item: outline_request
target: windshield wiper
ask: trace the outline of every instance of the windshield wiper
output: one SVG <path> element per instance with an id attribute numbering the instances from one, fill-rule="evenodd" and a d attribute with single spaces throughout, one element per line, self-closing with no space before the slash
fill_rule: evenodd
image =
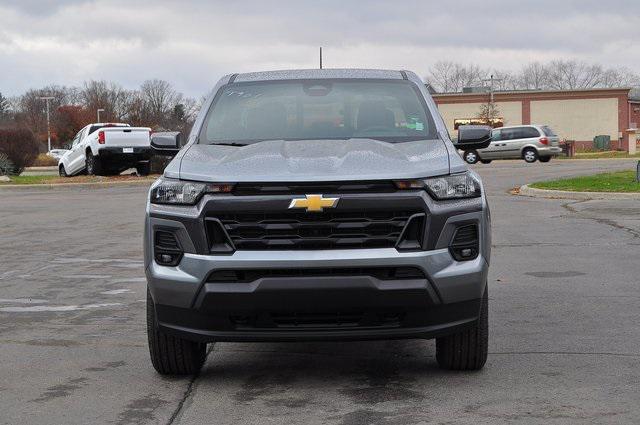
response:
<path id="1" fill-rule="evenodd" d="M 247 146 L 248 145 L 244 143 L 232 142 L 221 142 L 217 143 L 209 143 L 212 145 L 230 146 L 234 146 L 239 147 Z"/>

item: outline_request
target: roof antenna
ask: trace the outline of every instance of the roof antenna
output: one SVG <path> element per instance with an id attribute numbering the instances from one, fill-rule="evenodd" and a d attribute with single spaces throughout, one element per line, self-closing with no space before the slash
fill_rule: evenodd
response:
<path id="1" fill-rule="evenodd" d="M 323 69 L 322 58 L 322 47 L 320 47 L 319 50 L 319 68 L 322 69 Z"/>

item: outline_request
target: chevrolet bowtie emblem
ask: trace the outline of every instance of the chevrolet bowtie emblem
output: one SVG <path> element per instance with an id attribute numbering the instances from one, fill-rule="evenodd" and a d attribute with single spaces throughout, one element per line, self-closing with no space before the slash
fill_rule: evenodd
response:
<path id="1" fill-rule="evenodd" d="M 306 208 L 306 212 L 322 212 L 324 208 L 332 208 L 336 206 L 340 198 L 324 198 L 323 195 L 317 195 L 313 194 L 311 195 L 306 195 L 305 194 L 306 198 L 296 198 L 292 200 L 289 206 L 289 209 L 296 208 Z"/>

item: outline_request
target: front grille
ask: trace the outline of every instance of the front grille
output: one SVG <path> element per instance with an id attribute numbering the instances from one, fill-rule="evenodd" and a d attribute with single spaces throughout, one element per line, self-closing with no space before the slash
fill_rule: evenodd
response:
<path id="1" fill-rule="evenodd" d="M 352 212 L 336 211 L 316 213 L 282 211 L 275 213 L 265 213 L 259 212 L 223 214 L 215 216 L 223 225 L 236 250 L 298 250 L 364 248 L 385 248 L 394 247 L 409 218 L 417 212 L 413 211 L 360 211 Z"/>
<path id="2" fill-rule="evenodd" d="M 287 182 L 277 183 L 239 183 L 234 186 L 233 194 L 238 195 L 277 195 L 281 194 L 285 195 L 298 194 L 321 193 L 389 193 L 397 190 L 396 185 L 391 181 L 368 181 L 352 182 L 347 181 L 343 182 L 307 182 L 291 183 Z"/>
<path id="3" fill-rule="evenodd" d="M 235 270 L 217 270 L 211 273 L 208 278 L 208 282 L 241 283 L 249 283 L 264 278 L 318 277 L 355 276 L 368 276 L 376 278 L 380 280 L 399 280 L 426 279 L 423 271 L 415 267 L 368 267 L 366 268 L 335 268 L 313 269 L 257 269 Z"/>

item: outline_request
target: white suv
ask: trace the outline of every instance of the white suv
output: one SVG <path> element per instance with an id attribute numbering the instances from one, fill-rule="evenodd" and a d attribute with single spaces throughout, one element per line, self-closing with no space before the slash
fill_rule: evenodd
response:
<path id="1" fill-rule="evenodd" d="M 559 154 L 563 151 L 559 146 L 559 137 L 555 134 L 551 128 L 545 125 L 523 125 L 498 128 L 492 131 L 492 142 L 488 148 L 477 150 L 465 150 L 463 154 L 464 159 L 468 164 L 473 164 L 479 161 L 483 163 L 489 163 L 495 159 L 523 159 L 530 164 L 538 160 L 541 162 L 549 162 L 552 157 Z"/>

